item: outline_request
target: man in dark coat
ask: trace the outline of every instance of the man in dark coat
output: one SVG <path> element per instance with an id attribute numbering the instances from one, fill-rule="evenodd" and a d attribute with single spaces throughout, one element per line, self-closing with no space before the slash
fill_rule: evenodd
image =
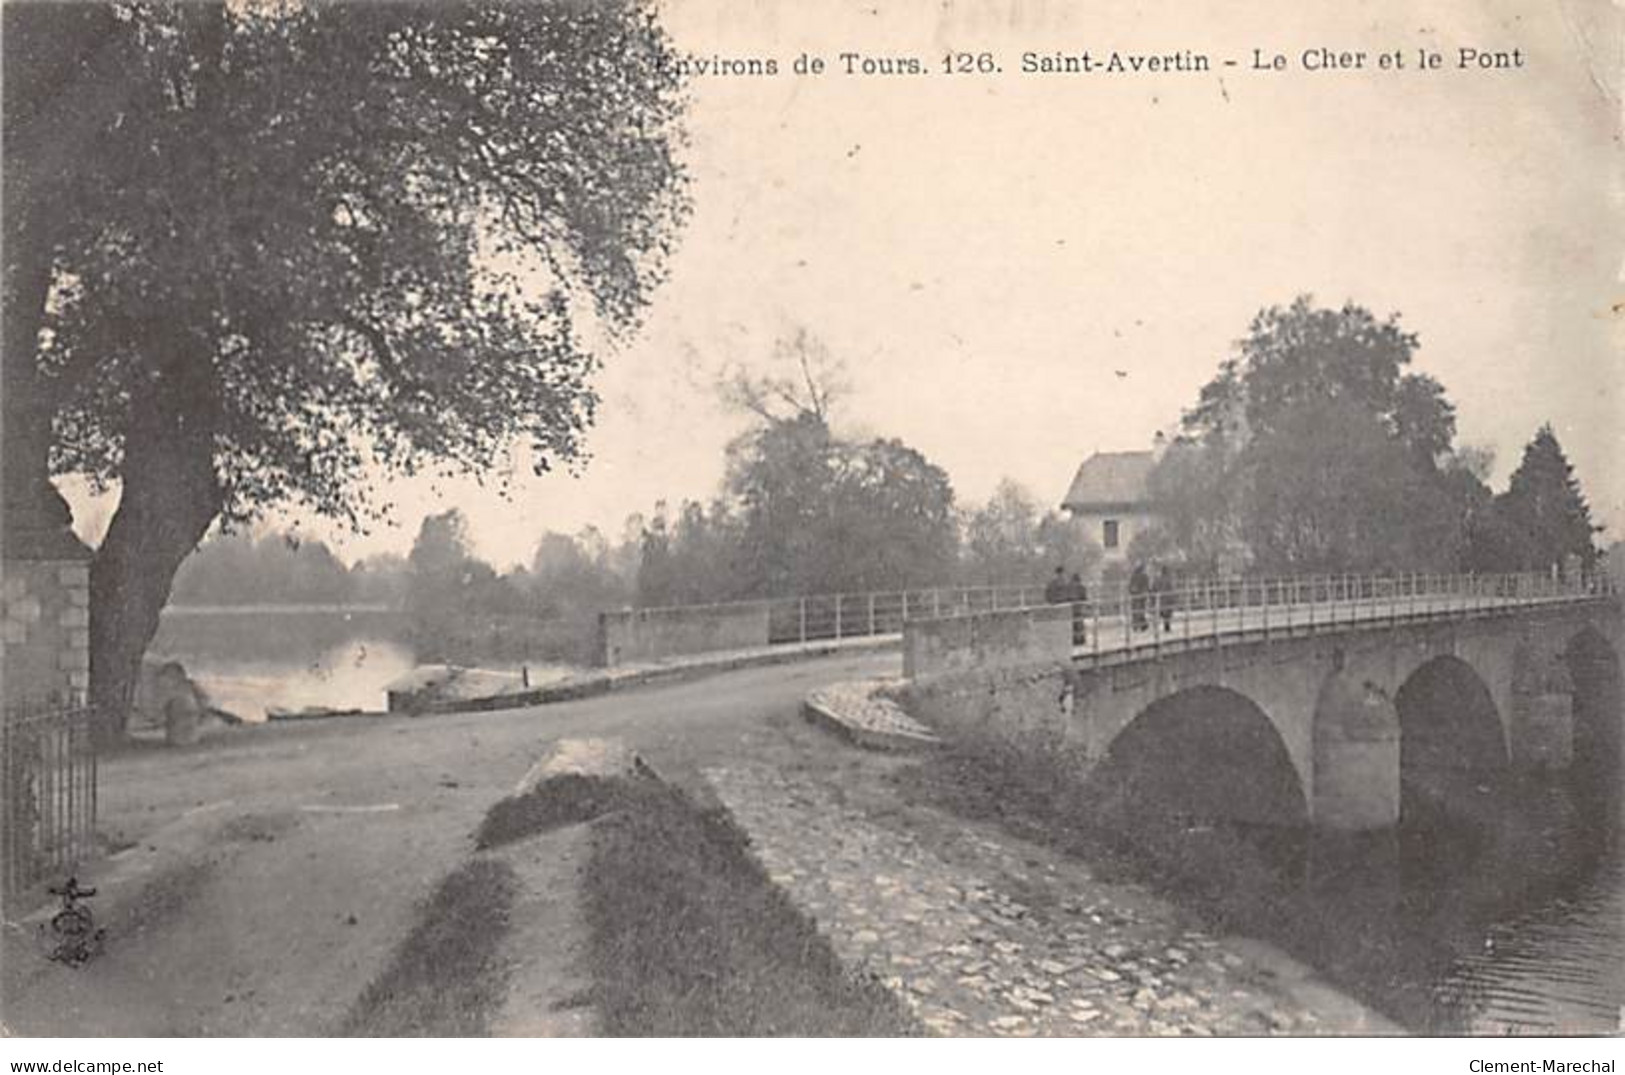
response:
<path id="1" fill-rule="evenodd" d="M 1135 631 L 1145 630 L 1147 626 L 1146 608 L 1150 586 L 1149 579 L 1144 565 L 1136 563 L 1127 583 L 1130 599 L 1132 626 Z"/>
<path id="2" fill-rule="evenodd" d="M 1068 601 L 1068 586 L 1064 566 L 1057 566 L 1053 575 L 1047 583 L 1044 589 L 1044 600 L 1046 604 L 1062 604 Z"/>
<path id="3" fill-rule="evenodd" d="M 1171 632 L 1172 621 L 1177 601 L 1175 592 L 1173 571 L 1166 565 L 1159 565 L 1155 582 L 1153 586 L 1157 608 L 1164 632 Z"/>
<path id="4" fill-rule="evenodd" d="M 1086 628 L 1088 592 L 1079 572 L 1073 572 L 1067 585 L 1067 598 L 1072 604 L 1073 645 L 1082 645 L 1086 640 Z"/>

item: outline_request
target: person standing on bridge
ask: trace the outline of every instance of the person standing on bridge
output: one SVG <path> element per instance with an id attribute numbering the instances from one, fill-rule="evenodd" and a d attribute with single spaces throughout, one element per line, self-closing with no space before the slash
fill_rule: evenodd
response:
<path id="1" fill-rule="evenodd" d="M 1074 570 L 1067 585 L 1067 600 L 1071 603 L 1072 635 L 1074 645 L 1082 645 L 1086 640 L 1086 603 L 1088 599 L 1088 591 L 1079 573 Z"/>
<path id="2" fill-rule="evenodd" d="M 1128 587 L 1130 602 L 1132 628 L 1136 631 L 1144 630 L 1147 626 L 1146 608 L 1150 589 L 1150 583 L 1144 563 L 1136 563 L 1129 578 Z"/>
<path id="3" fill-rule="evenodd" d="M 1064 565 L 1056 566 L 1054 574 L 1047 583 L 1044 589 L 1044 600 L 1046 604 L 1063 604 L 1069 600 L 1067 582 Z"/>
<path id="4" fill-rule="evenodd" d="M 1175 582 L 1173 570 L 1166 564 L 1157 565 L 1156 577 L 1153 587 L 1158 615 L 1165 633 L 1171 632 L 1173 616 L 1176 608 Z"/>

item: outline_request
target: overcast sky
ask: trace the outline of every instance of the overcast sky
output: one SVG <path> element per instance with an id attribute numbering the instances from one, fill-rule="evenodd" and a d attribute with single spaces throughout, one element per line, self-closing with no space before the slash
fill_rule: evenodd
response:
<path id="1" fill-rule="evenodd" d="M 715 492 L 725 444 L 743 425 L 716 402 L 710 384 L 721 365 L 766 358 L 776 339 L 804 326 L 847 362 L 852 389 L 842 416 L 847 430 L 900 437 L 946 469 L 962 504 L 982 500 L 1005 474 L 1057 503 L 1079 461 L 1094 450 L 1144 448 L 1159 427 L 1172 426 L 1258 309 L 1309 291 L 1327 305 L 1351 299 L 1381 316 L 1397 310 L 1422 341 L 1415 367 L 1440 379 L 1458 408 L 1460 440 L 1494 448 L 1498 489 L 1539 423 L 1552 421 L 1601 520 L 1625 528 L 1625 425 L 1622 421 L 1621 236 L 1617 22 L 1607 1 L 1334 4 L 958 0 L 946 3 L 667 0 L 663 16 L 681 50 L 703 55 L 776 57 L 784 73 L 799 52 L 918 56 L 936 70 L 946 49 L 995 52 L 1003 76 L 697 78 L 692 87 L 690 166 L 695 210 L 638 341 L 605 359 L 592 459 L 580 476 L 518 477 L 510 501 L 473 482 L 392 484 L 398 524 L 359 538 L 302 520 L 347 556 L 408 548 L 423 513 L 456 505 L 469 515 L 478 552 L 500 565 L 527 560 L 540 532 L 596 524 L 614 537 L 628 513 Z M 1111 50 L 1207 53 L 1209 74 L 1018 76 L 1022 50 L 1107 53 Z M 1295 68 L 1306 47 L 1403 52 L 1404 71 L 1305 72 Z M 1522 70 L 1457 72 L 1456 48 L 1522 50 Z M 1248 71 L 1254 48 L 1289 57 L 1284 73 Z M 1415 70 L 1420 47 L 1445 53 L 1444 71 Z"/>

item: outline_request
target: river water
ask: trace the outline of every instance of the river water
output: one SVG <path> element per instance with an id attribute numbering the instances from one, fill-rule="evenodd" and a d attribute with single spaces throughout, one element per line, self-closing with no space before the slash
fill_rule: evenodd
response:
<path id="1" fill-rule="evenodd" d="M 216 707 L 251 722 L 265 720 L 270 712 L 315 709 L 383 711 L 388 686 L 419 667 L 407 618 L 397 611 L 367 608 L 268 606 L 199 609 L 167 608 L 148 660 L 179 661 Z M 580 670 L 554 663 L 533 662 L 523 667 L 532 686 L 554 681 Z M 522 665 L 512 662 L 480 662 L 482 669 L 518 674 Z"/>
<path id="2" fill-rule="evenodd" d="M 1618 799 L 1609 802 L 1581 794 L 1562 779 L 1522 784 L 1503 796 L 1504 813 L 1462 863 L 1442 871 L 1420 868 L 1402 876 L 1401 920 L 1395 925 L 1398 938 L 1426 930 L 1447 943 L 1447 959 L 1425 976 L 1430 988 L 1413 1009 L 1393 1013 L 1399 1020 L 1431 1033 L 1487 1035 L 1528 1034 L 1612 1034 L 1625 1028 L 1625 870 Z"/>
<path id="3" fill-rule="evenodd" d="M 1625 873 L 1619 800 L 1587 793 L 1562 776 L 1489 779 L 1479 776 L 1457 798 L 1462 812 L 1354 846 L 1341 845 L 1281 873 L 1270 915 L 1260 915 L 1242 927 L 1282 945 L 1363 1002 L 1412 1031 L 1435 1035 L 1587 1035 L 1620 1033 L 1625 1005 Z"/>
<path id="4" fill-rule="evenodd" d="M 1619 1033 L 1625 1026 L 1625 870 L 1617 840 L 1593 870 L 1531 910 L 1493 923 L 1486 929 L 1483 951 L 1461 955 L 1437 984 L 1444 1022 L 1450 1030 L 1475 1034 Z"/>

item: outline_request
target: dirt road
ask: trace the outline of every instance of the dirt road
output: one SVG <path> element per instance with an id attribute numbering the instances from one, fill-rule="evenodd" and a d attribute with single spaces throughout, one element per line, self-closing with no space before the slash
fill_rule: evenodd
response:
<path id="1" fill-rule="evenodd" d="M 37 920 L 6 924 L 0 1018 L 10 1035 L 325 1035 L 332 1031 L 411 925 L 415 906 L 471 850 L 470 834 L 491 804 L 506 795 L 547 744 L 562 736 L 621 736 L 668 779 L 697 786 L 699 769 L 727 758 L 772 756 L 782 750 L 783 730 L 810 689 L 842 679 L 895 672 L 898 658 L 892 653 L 841 657 L 722 674 L 689 682 L 522 710 L 415 718 L 345 719 L 247 728 L 185 750 L 152 750 L 113 757 L 102 766 L 100 826 L 122 849 L 88 878 L 102 889 L 94 904 L 110 933 L 105 953 L 82 970 L 69 970 L 43 959 Z"/>

